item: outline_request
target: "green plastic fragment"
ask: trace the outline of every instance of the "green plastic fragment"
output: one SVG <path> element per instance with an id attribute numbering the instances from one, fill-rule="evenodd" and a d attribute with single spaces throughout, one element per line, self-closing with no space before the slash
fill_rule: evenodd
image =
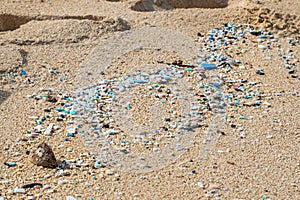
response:
<path id="1" fill-rule="evenodd" d="M 45 94 L 43 94 L 42 97 L 44 99 L 46 99 L 47 95 Z"/>

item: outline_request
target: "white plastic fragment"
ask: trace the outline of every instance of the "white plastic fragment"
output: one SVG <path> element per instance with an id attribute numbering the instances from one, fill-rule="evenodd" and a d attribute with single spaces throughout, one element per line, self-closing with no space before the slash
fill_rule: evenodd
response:
<path id="1" fill-rule="evenodd" d="M 14 190 L 14 193 L 20 193 L 25 194 L 26 192 L 27 191 L 23 188 L 14 188 L 13 192 Z"/>
<path id="2" fill-rule="evenodd" d="M 51 186 L 46 184 L 42 187 L 45 189 L 47 189 L 51 188 Z"/>
<path id="3" fill-rule="evenodd" d="M 34 127 L 35 130 L 41 132 L 43 128 L 43 126 L 42 125 L 38 125 Z"/>
<path id="4" fill-rule="evenodd" d="M 75 134 L 77 131 L 77 126 L 68 126 L 70 127 L 66 127 L 67 134 L 68 133 L 70 133 Z"/>
<path id="5" fill-rule="evenodd" d="M 55 89 L 51 88 L 40 88 L 40 91 L 53 91 Z"/>
<path id="6" fill-rule="evenodd" d="M 68 180 L 60 180 L 59 179 L 58 184 L 67 184 L 68 182 Z"/>
<path id="7" fill-rule="evenodd" d="M 108 175 L 113 175 L 115 173 L 113 171 L 109 170 L 107 170 L 106 173 Z"/>
<path id="8" fill-rule="evenodd" d="M 66 196 L 66 200 L 76 200 L 76 198 L 72 196 Z"/>
<path id="9" fill-rule="evenodd" d="M 50 123 L 46 130 L 45 130 L 44 134 L 47 135 L 51 135 L 51 132 L 54 125 L 54 123 Z"/>
<path id="10" fill-rule="evenodd" d="M 197 185 L 203 189 L 205 188 L 204 184 L 201 182 L 197 182 Z"/>
<path id="11" fill-rule="evenodd" d="M 263 45 L 258 45 L 258 49 L 259 48 L 263 50 L 267 49 L 267 47 Z"/>
<path id="12" fill-rule="evenodd" d="M 50 174 L 46 174 L 44 177 L 45 179 L 51 177 L 51 175 Z"/>
<path id="13" fill-rule="evenodd" d="M 68 176 L 70 175 L 70 171 L 68 170 L 60 170 L 58 171 L 57 172 L 55 176 L 57 177 Z"/>

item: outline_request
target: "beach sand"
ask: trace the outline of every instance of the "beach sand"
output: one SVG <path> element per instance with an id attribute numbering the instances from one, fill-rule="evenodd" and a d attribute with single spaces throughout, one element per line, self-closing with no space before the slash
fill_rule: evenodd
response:
<path id="1" fill-rule="evenodd" d="M 0 161 L 0 199 L 73 199 L 148 199 L 300 199 L 300 111 L 299 80 L 300 1 L 290 0 L 224 0 L 176 0 L 110 0 L 1 0 L 0 13 Z M 103 70 L 102 78 L 110 79 L 137 70 L 159 65 L 165 67 L 180 60 L 187 65 L 191 64 L 187 58 L 177 54 L 183 47 L 179 46 L 184 39 L 189 38 L 202 48 L 207 49 L 209 41 L 205 39 L 212 28 L 221 28 L 226 24 L 249 24 L 258 30 L 264 30 L 273 34 L 274 38 L 265 38 L 248 33 L 242 41 L 231 44 L 226 50 L 238 63 L 232 64 L 230 71 L 219 69 L 230 79 L 236 79 L 236 83 L 226 82 L 223 90 L 225 94 L 237 95 L 227 106 L 224 114 L 225 122 L 218 126 L 218 134 L 213 137 L 209 151 L 203 151 L 205 133 L 218 118 L 213 118 L 213 113 L 207 110 L 204 118 L 205 124 L 192 133 L 193 139 L 183 137 L 182 144 L 191 148 L 168 159 L 157 160 L 157 166 L 150 170 L 133 170 L 108 166 L 104 167 L 94 166 L 96 158 L 91 151 L 100 151 L 98 147 L 87 148 L 81 135 L 76 133 L 75 137 L 67 136 L 66 128 L 73 119 L 71 115 L 61 116 L 54 110 L 72 101 L 67 96 L 72 94 L 79 84 L 91 81 L 83 74 L 89 72 L 96 80 L 102 63 L 109 63 L 111 68 Z M 44 141 L 51 146 L 58 162 L 66 160 L 69 166 L 64 169 L 54 169 L 37 166 L 31 160 L 37 146 Z M 132 45 L 138 44 L 142 37 L 150 40 L 151 35 L 137 34 L 128 42 L 117 37 L 123 33 L 129 38 L 129 32 L 154 28 L 157 35 L 161 34 L 166 42 L 154 41 L 158 45 L 162 45 L 164 49 L 153 48 L 143 49 L 143 47 L 132 49 Z M 154 105 L 135 89 L 136 95 L 132 98 L 140 108 L 131 112 L 134 120 L 129 122 L 137 125 L 148 124 L 152 114 L 143 114 Z M 106 60 L 105 53 L 99 51 L 118 52 L 111 49 L 116 47 L 106 42 L 112 37 L 116 37 L 116 44 L 124 45 L 119 49 L 129 49 L 116 55 L 116 60 Z M 143 149 L 141 144 L 131 148 L 136 155 L 142 154 Z M 54 126 L 51 135 L 44 134 L 45 130 L 52 122 Z M 42 183 L 34 187 L 22 189 L 25 184 Z M 123 122 L 124 127 L 132 125 L 121 119 L 111 123 Z M 168 142 L 172 143 L 173 139 L 162 139 L 162 146 Z M 185 36 L 172 38 L 174 32 Z M 115 135 L 114 141 L 120 140 L 121 136 Z M 252 106 L 256 99 L 261 105 Z M 110 54 L 107 59 L 111 59 L 115 56 Z M 41 130 L 34 130 L 40 124 Z M 254 96 L 248 99 L 245 95 Z M 174 52 L 166 51 L 173 48 Z M 178 107 L 185 107 L 179 103 Z"/>

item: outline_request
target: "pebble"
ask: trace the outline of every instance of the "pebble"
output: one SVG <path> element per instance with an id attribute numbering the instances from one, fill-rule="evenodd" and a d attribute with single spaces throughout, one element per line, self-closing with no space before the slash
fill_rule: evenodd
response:
<path id="1" fill-rule="evenodd" d="M 32 188 L 36 186 L 44 187 L 43 186 L 43 184 L 39 183 L 30 183 L 32 184 L 27 184 L 21 187 L 24 189 L 31 188 Z"/>
<path id="2" fill-rule="evenodd" d="M 209 184 L 209 187 L 206 189 L 210 190 L 214 190 L 219 189 L 219 186 L 215 184 Z"/>

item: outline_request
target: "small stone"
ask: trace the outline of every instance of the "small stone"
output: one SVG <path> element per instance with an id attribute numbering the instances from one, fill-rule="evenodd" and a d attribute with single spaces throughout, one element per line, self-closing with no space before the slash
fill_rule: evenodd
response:
<path id="1" fill-rule="evenodd" d="M 43 184 L 39 183 L 31 183 L 29 184 L 23 185 L 22 188 L 24 189 L 31 188 L 35 188 L 33 187 L 37 186 L 43 187 Z"/>
<path id="2" fill-rule="evenodd" d="M 40 143 L 37 148 L 32 157 L 32 161 L 35 165 L 40 166 L 54 168 L 57 166 L 57 161 L 53 152 L 50 146 L 49 146 L 45 143 Z"/>
<path id="3" fill-rule="evenodd" d="M 208 190 L 214 190 L 219 189 L 218 185 L 214 184 L 210 184 L 208 188 Z"/>

